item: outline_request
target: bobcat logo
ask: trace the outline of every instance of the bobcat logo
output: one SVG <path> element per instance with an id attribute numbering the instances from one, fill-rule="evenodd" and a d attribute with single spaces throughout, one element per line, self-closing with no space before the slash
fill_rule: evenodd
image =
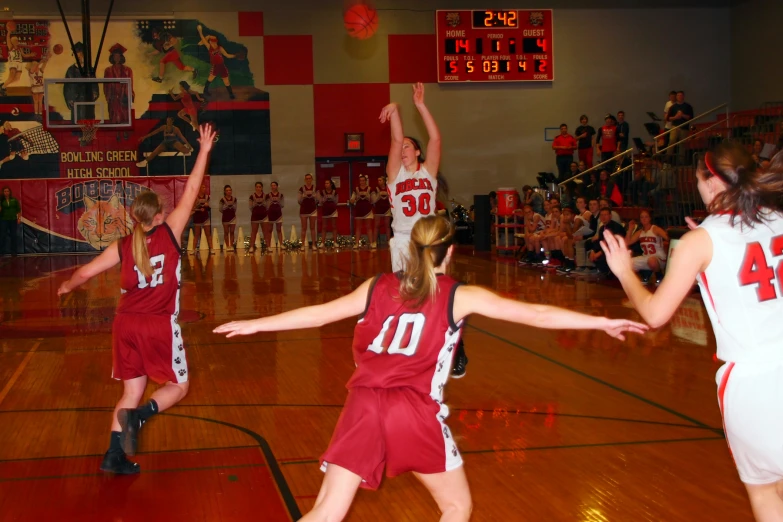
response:
<path id="1" fill-rule="evenodd" d="M 120 200 L 119 195 L 115 194 L 107 201 L 103 201 L 84 196 L 84 204 L 86 209 L 79 218 L 77 224 L 78 231 L 87 242 L 97 251 L 107 247 L 120 238 L 131 233 L 133 224 L 130 215 L 126 211 Z"/>
<path id="2" fill-rule="evenodd" d="M 529 21 L 530 25 L 535 27 L 543 25 L 544 21 L 544 16 L 543 12 L 538 11 L 534 11 L 530 13 Z"/>
<path id="3" fill-rule="evenodd" d="M 450 12 L 446 14 L 446 22 L 449 27 L 457 27 L 461 24 L 461 20 L 459 12 Z"/>

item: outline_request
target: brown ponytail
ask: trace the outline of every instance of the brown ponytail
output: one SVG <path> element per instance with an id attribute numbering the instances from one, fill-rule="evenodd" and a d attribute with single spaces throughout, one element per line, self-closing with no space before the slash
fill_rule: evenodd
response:
<path id="1" fill-rule="evenodd" d="M 770 218 L 768 211 L 783 212 L 783 161 L 774 161 L 765 169 L 759 168 L 750 154 L 738 143 L 724 142 L 707 154 L 699 163 L 697 174 L 706 179 L 715 176 L 727 186 L 726 190 L 716 195 L 709 207 L 710 212 L 730 213 L 730 222 L 733 227 L 738 217 L 743 225 L 752 226 L 766 221 Z"/>
<path id="2" fill-rule="evenodd" d="M 450 222 L 442 216 L 428 216 L 418 220 L 412 229 L 407 264 L 406 268 L 400 282 L 400 295 L 403 301 L 412 303 L 417 307 L 421 306 L 426 300 L 434 298 L 437 292 L 438 287 L 435 269 L 442 264 L 454 239 L 454 230 Z"/>
<path id="3" fill-rule="evenodd" d="M 144 227 L 150 227 L 156 215 L 162 213 L 162 205 L 159 197 L 154 191 L 144 191 L 137 196 L 131 208 L 131 214 L 136 222 L 133 232 L 132 249 L 134 262 L 139 271 L 146 277 L 150 277 L 153 273 L 146 241 L 146 234 Z"/>

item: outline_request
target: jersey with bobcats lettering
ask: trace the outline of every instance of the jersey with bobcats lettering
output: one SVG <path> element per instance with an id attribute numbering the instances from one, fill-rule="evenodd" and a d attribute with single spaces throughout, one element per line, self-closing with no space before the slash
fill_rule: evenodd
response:
<path id="1" fill-rule="evenodd" d="M 133 233 L 128 235 L 119 240 L 119 251 L 121 262 L 121 295 L 117 309 L 117 313 L 164 315 L 177 315 L 179 311 L 180 277 L 181 256 L 180 248 L 169 225 L 165 223 L 150 230 L 146 235 L 147 247 L 153 272 L 151 276 L 145 278 L 135 265 L 133 254 Z"/>
<path id="2" fill-rule="evenodd" d="M 642 230 L 639 237 L 639 244 L 645 256 L 653 255 L 662 260 L 667 259 L 667 254 L 664 248 L 663 236 L 662 237 L 654 233 L 651 226 L 650 230 Z"/>
<path id="3" fill-rule="evenodd" d="M 708 232 L 712 243 L 712 259 L 706 270 L 697 277 L 703 299 L 715 333 L 718 359 L 729 362 L 773 362 L 783 360 L 783 320 L 783 272 L 780 268 L 780 259 L 783 254 L 783 214 L 768 212 L 769 221 L 752 227 L 741 225 L 738 218 L 732 228 L 729 214 L 715 214 L 709 215 L 699 227 Z M 678 252 L 675 246 L 673 256 Z"/>
<path id="4" fill-rule="evenodd" d="M 419 309 L 402 303 L 399 294 L 400 281 L 397 275 L 389 273 L 378 276 L 371 289 L 367 309 L 355 328 L 353 346 L 354 359 L 357 367 L 346 387 L 387 388 L 405 387 L 429 396 L 437 402 L 442 402 L 444 387 L 450 372 L 455 347 L 461 335 L 462 322 L 455 324 L 452 314 L 455 291 L 461 283 L 444 274 L 437 277 L 438 291 L 434 299 L 427 300 Z"/>
<path id="5" fill-rule="evenodd" d="M 415 223 L 422 217 L 435 214 L 437 185 L 438 187 L 437 177 L 430 174 L 420 162 L 417 172 L 409 173 L 402 164 L 394 183 L 388 185 L 392 208 L 392 227 L 395 234 L 402 234 L 409 235 Z"/>

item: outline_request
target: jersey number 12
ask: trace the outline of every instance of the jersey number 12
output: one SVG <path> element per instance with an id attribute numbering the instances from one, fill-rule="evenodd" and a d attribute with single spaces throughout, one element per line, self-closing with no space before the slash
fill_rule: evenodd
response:
<path id="1" fill-rule="evenodd" d="M 759 302 L 771 300 L 778 298 L 774 282 L 777 278 L 778 285 L 783 284 L 783 261 L 779 262 L 776 269 L 769 266 L 765 253 L 759 242 L 748 243 L 738 276 L 741 286 L 758 285 L 756 291 Z M 783 234 L 772 238 L 770 245 L 770 251 L 773 257 L 783 256 Z"/>
<path id="2" fill-rule="evenodd" d="M 137 288 L 141 289 L 145 288 L 149 285 L 152 289 L 158 285 L 163 283 L 163 274 L 162 276 L 164 261 L 164 255 L 162 254 L 150 258 L 150 262 L 153 272 L 149 284 L 146 279 L 146 278 L 134 264 L 134 269 L 138 277 L 139 283 Z"/>

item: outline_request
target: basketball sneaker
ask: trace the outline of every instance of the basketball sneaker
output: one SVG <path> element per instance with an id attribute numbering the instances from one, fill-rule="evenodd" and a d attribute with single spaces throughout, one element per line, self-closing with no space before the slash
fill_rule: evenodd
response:
<path id="1" fill-rule="evenodd" d="M 125 475 L 141 473 L 139 464 L 128 460 L 125 454 L 121 452 L 114 452 L 110 450 L 106 452 L 102 463 L 100 469 L 105 472 Z"/>
<path id="2" fill-rule="evenodd" d="M 459 379 L 463 377 L 466 373 L 466 366 L 468 362 L 467 356 L 463 355 L 458 355 L 455 359 L 454 365 L 451 372 L 451 377 L 455 379 Z"/>
<path id="3" fill-rule="evenodd" d="M 123 450 L 126 454 L 131 456 L 135 455 L 137 448 L 137 442 L 138 432 L 143 423 L 139 415 L 138 409 L 120 409 L 117 414 L 118 420 L 122 428 L 120 442 Z"/>

